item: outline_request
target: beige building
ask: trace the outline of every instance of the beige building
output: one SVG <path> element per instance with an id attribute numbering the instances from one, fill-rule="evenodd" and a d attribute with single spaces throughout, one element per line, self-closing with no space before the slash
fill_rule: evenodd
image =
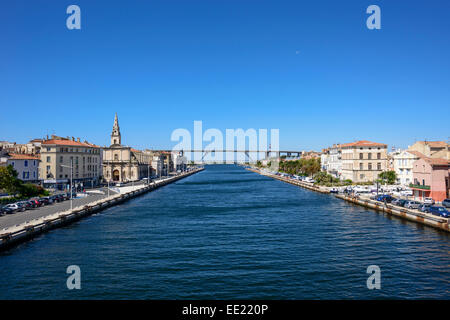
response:
<path id="1" fill-rule="evenodd" d="M 381 172 L 386 171 L 387 163 L 387 145 L 385 144 L 362 140 L 355 142 L 341 145 L 342 171 L 341 179 L 345 180 L 349 179 L 355 182 L 367 182 L 376 180 Z"/>
<path id="2" fill-rule="evenodd" d="M 81 143 L 80 138 L 63 138 L 52 135 L 51 139 L 43 140 L 41 144 L 40 157 L 40 177 L 45 187 L 48 187 L 60 189 L 65 188 L 70 184 L 71 174 L 74 185 L 80 188 L 95 186 L 99 183 L 102 175 L 101 160 L 102 155 L 100 147 L 85 141 Z"/>
<path id="3" fill-rule="evenodd" d="M 408 148 L 408 150 L 415 151 L 419 152 L 427 157 L 434 158 L 440 158 L 450 160 L 450 145 L 443 141 L 418 141 Z"/>
<path id="4" fill-rule="evenodd" d="M 117 115 L 116 113 L 111 138 L 111 144 L 109 147 L 105 147 L 103 151 L 103 173 L 105 181 L 118 182 L 125 182 L 136 181 L 151 176 L 151 164 L 152 158 L 149 154 L 121 144 L 121 134 Z"/>

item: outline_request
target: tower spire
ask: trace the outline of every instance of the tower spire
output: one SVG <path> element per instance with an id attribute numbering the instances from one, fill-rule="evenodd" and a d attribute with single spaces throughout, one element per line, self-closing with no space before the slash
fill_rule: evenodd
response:
<path id="1" fill-rule="evenodd" d="M 117 113 L 115 113 L 115 116 L 113 128 L 111 136 L 111 145 L 121 145 L 121 139 L 120 128 L 119 126 Z"/>

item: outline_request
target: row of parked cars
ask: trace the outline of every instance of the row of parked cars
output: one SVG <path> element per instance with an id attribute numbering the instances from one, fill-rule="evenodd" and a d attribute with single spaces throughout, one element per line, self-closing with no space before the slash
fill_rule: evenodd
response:
<path id="1" fill-rule="evenodd" d="M 373 197 L 373 199 L 381 202 L 390 203 L 397 206 L 404 207 L 408 209 L 415 209 L 426 213 L 430 213 L 434 215 L 439 216 L 446 218 L 450 218 L 450 211 L 447 209 L 450 208 L 450 199 L 446 199 L 442 202 L 442 206 L 437 206 L 432 198 L 430 201 L 427 197 L 423 203 L 415 200 L 397 199 L 389 195 L 379 195 Z"/>
<path id="2" fill-rule="evenodd" d="M 27 200 L 19 201 L 14 203 L 8 204 L 0 208 L 0 215 L 9 214 L 13 214 L 17 212 L 21 212 L 32 209 L 55 203 L 64 201 L 70 199 L 70 193 L 62 193 L 54 195 L 48 197 L 32 198 Z M 73 197 L 75 197 L 77 193 L 73 193 Z"/>

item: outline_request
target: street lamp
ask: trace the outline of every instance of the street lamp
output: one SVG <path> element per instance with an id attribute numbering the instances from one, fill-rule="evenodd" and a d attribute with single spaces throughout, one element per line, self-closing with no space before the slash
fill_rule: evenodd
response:
<path id="1" fill-rule="evenodd" d="M 73 196 L 73 191 L 72 187 L 73 183 L 73 158 L 71 158 L 71 166 L 61 165 L 61 167 L 63 167 L 70 168 L 71 170 L 70 187 L 70 209 L 72 212 L 73 206 L 73 202 L 72 204 Z"/>

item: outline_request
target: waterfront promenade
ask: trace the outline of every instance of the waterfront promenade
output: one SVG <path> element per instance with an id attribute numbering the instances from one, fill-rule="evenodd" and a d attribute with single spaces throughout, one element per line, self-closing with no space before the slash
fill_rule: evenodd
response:
<path id="1" fill-rule="evenodd" d="M 338 194 L 336 197 L 343 200 L 368 208 L 404 219 L 428 226 L 446 232 L 450 232 L 450 218 L 437 217 L 429 213 L 420 212 L 418 209 L 408 209 L 390 204 L 386 204 L 372 199 L 367 195 L 363 195 L 355 197 L 350 195 Z M 310 190 L 321 193 L 330 193 L 331 188 L 322 186 L 317 186 L 312 183 L 305 182 L 273 174 L 258 169 L 250 168 L 248 170 L 259 174 Z"/>

